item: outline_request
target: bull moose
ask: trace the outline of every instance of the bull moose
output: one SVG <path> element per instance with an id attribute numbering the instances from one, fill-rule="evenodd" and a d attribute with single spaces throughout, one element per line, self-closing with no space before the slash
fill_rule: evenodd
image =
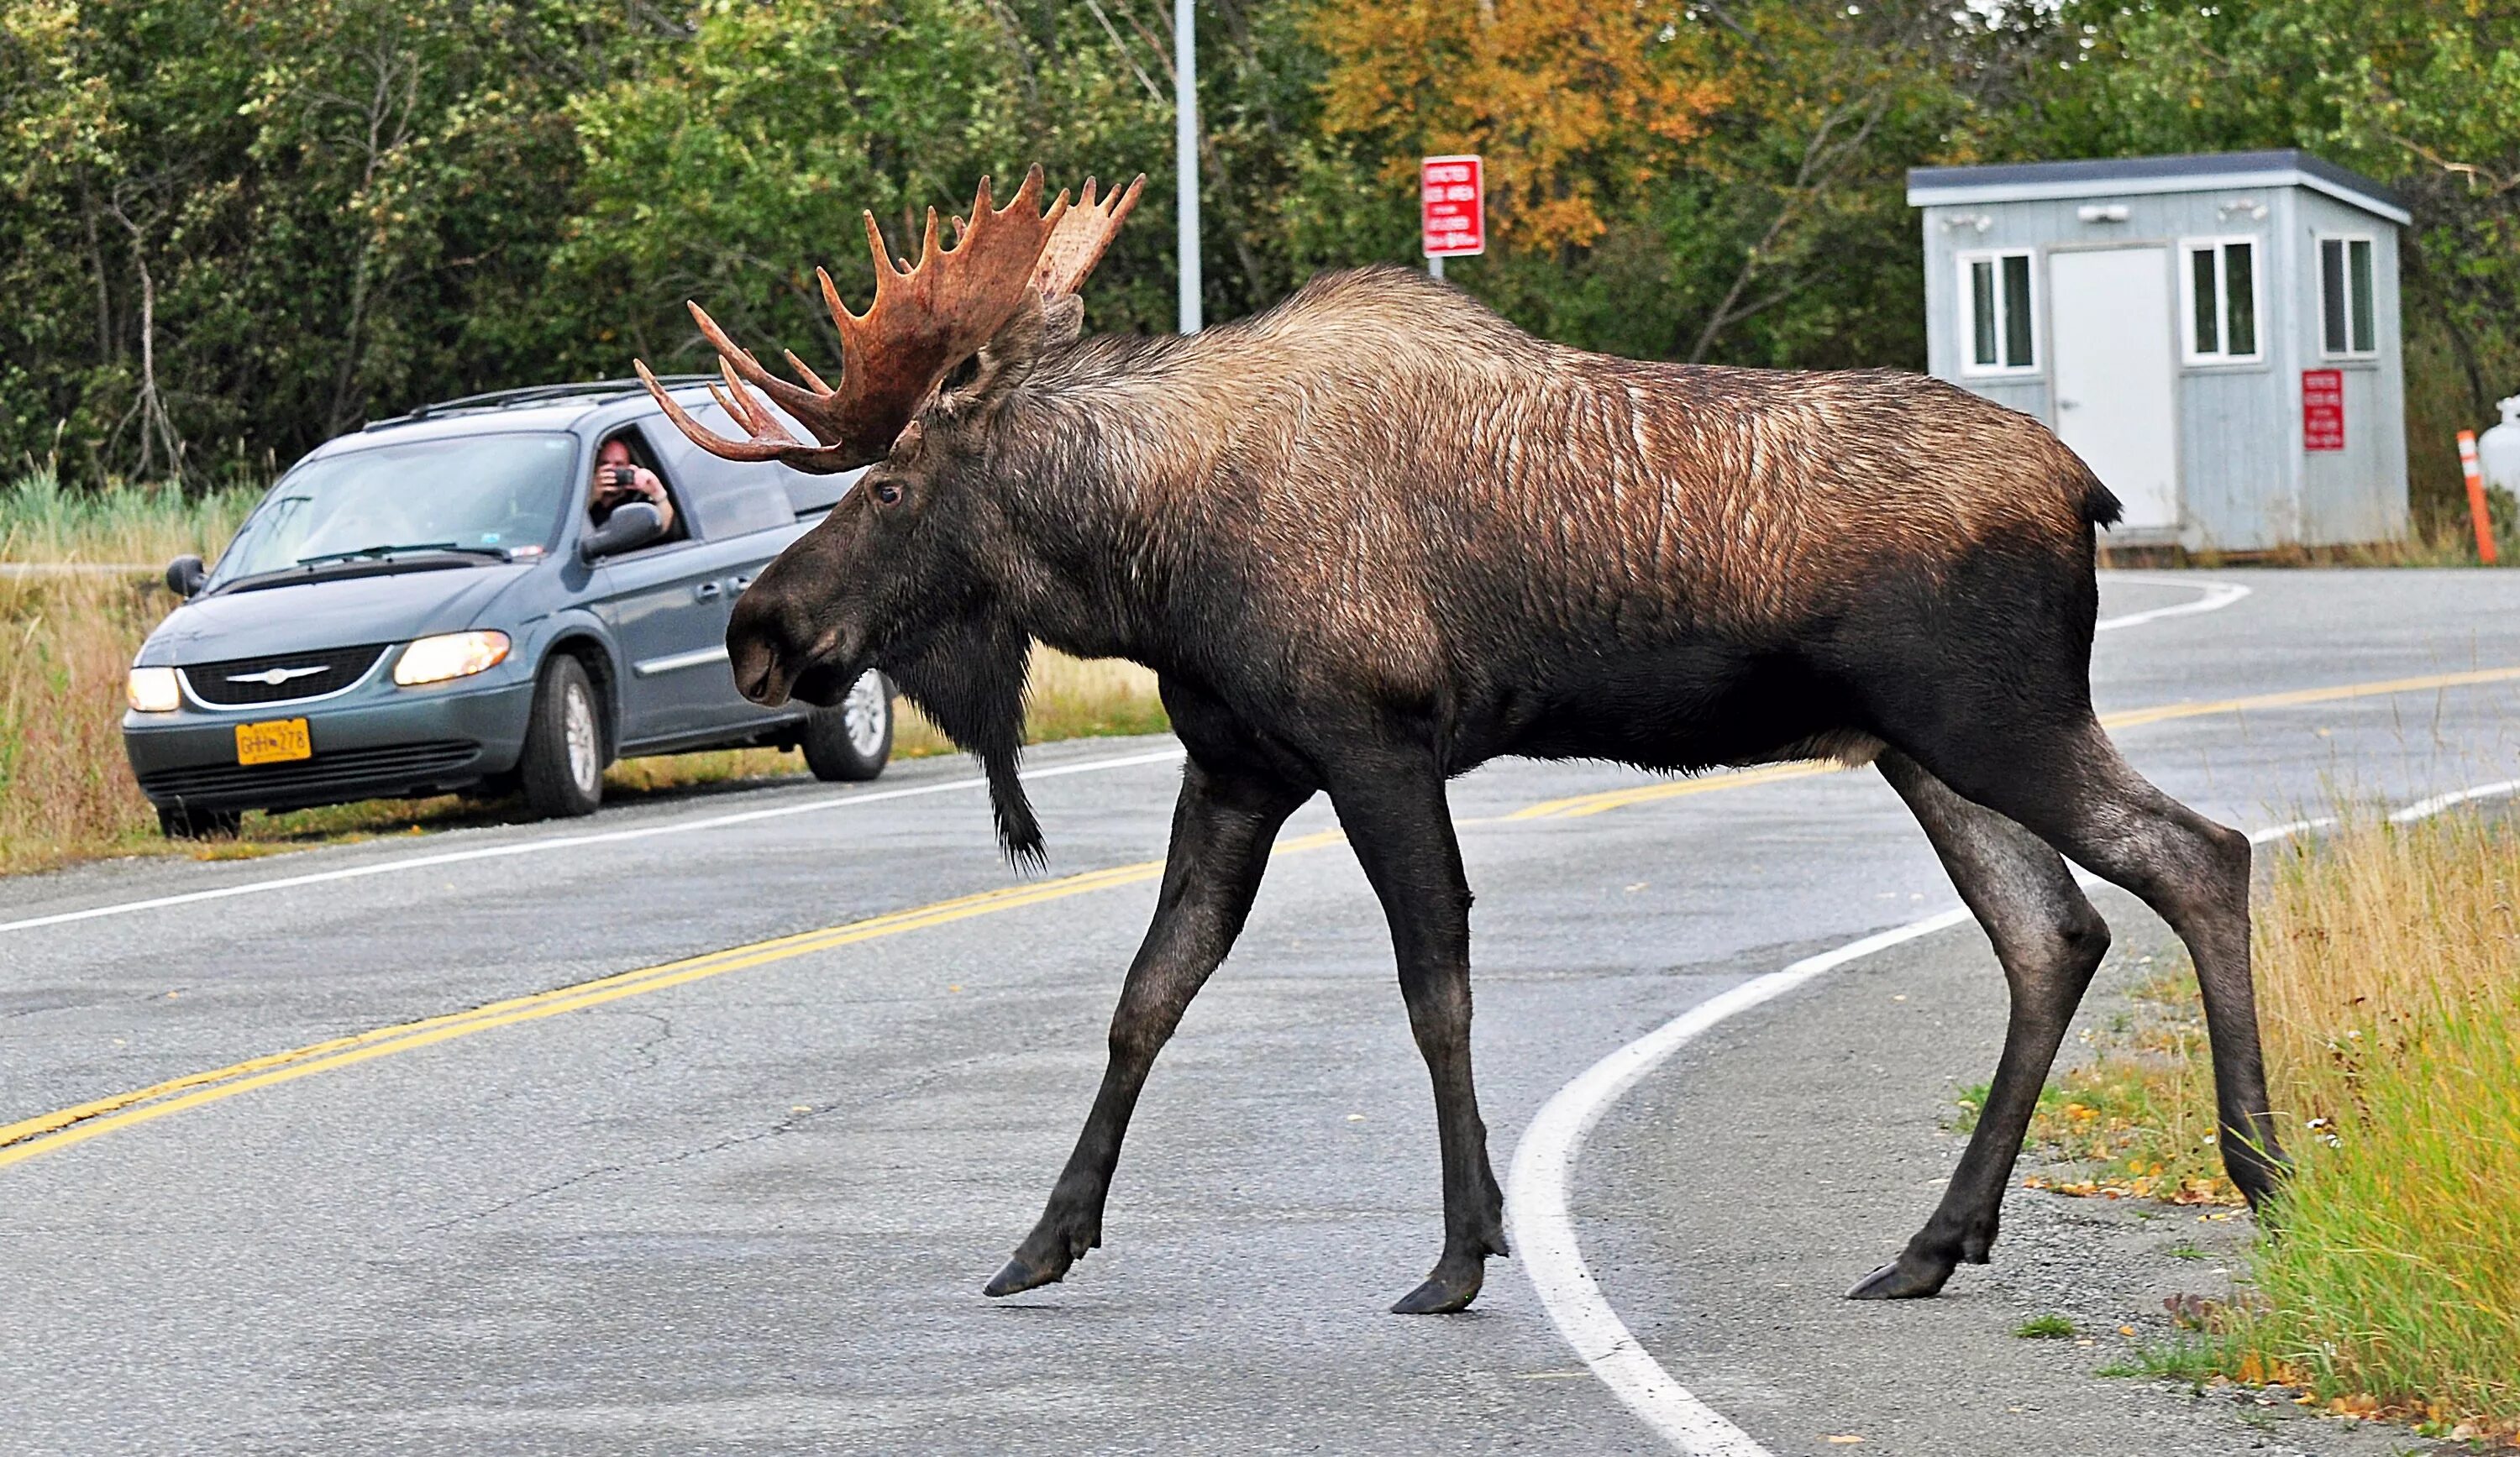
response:
<path id="1" fill-rule="evenodd" d="M 1391 266 L 1323 274 L 1269 311 L 1191 336 L 1083 336 L 1080 288 L 1144 185 L 1046 206 L 1038 167 L 1002 209 L 985 182 L 946 246 L 931 209 L 917 263 L 892 261 L 870 214 L 878 288 L 860 316 L 821 278 L 842 351 L 836 387 L 788 353 L 797 383 L 771 372 L 691 305 L 726 379 L 716 398 L 746 438 L 720 437 L 648 381 L 689 437 L 718 456 L 826 472 L 872 466 L 831 515 L 771 564 L 736 604 L 727 640 L 737 684 L 754 702 L 832 701 L 875 666 L 986 768 L 998 831 L 1011 858 L 1038 863 L 1042 839 L 1016 772 L 1030 643 L 1150 667 L 1187 757 L 1157 909 L 1120 993 L 1100 1092 L 1039 1222 L 985 1291 L 999 1297 L 1058 1281 L 1094 1247 L 1126 1126 L 1155 1056 L 1243 926 L 1282 821 L 1326 791 L 1388 917 L 1407 1014 L 1431 1077 L 1445 1196 L 1441 1258 L 1396 1312 L 1460 1311 L 1508 1244 L 1471 1074 L 1468 887 L 1447 805 L 1447 780 L 1497 755 L 1601 759 L 1671 773 L 1814 757 L 1874 764 L 1914 814 L 2004 966 L 2011 1018 L 1986 1108 L 1939 1206 L 1899 1256 L 1849 1291 L 1864 1300 L 1933 1296 L 1959 1261 L 1985 1262 L 2037 1093 L 2110 936 L 2063 857 L 2140 896 L 2190 948 L 2203 991 L 2228 1171 L 2256 1205 L 2284 1171 L 2266 1096 L 2249 966 L 2249 843 L 2161 793 L 2124 763 L 2094 718 L 2087 680 L 2096 608 L 2094 534 L 2120 508 L 2086 465 L 2038 421 L 1932 379 L 1891 371 L 1794 373 L 1631 362 L 1535 339 L 1455 288 Z M 800 442 L 752 388 L 816 437 Z"/>

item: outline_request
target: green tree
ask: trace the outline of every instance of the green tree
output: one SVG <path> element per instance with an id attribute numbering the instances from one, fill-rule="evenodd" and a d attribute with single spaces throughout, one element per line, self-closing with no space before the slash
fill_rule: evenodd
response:
<path id="1" fill-rule="evenodd" d="M 576 101 L 569 111 L 583 151 L 581 191 L 551 279 L 552 314 L 576 324 L 573 336 L 552 340 L 552 357 L 563 370 L 622 374 L 634 353 L 657 364 L 698 365 L 706 355 L 681 305 L 695 297 L 749 340 L 781 340 L 810 360 L 836 354 L 836 341 L 813 278 L 816 265 L 828 268 L 844 298 L 863 308 L 875 285 L 859 213 L 875 212 L 895 254 L 915 257 L 926 209 L 968 210 L 976 179 L 990 174 L 1002 204 L 1032 159 L 1044 163 L 1055 186 L 1131 174 L 1156 149 L 1167 118 L 1151 110 L 1099 35 L 1050 57 L 1002 10 L 975 0 L 711 0 L 698 9 L 693 37 L 660 53 L 652 66 Z M 1157 305 L 1152 287 L 1096 290 L 1099 327 L 1131 327 Z"/>
<path id="2" fill-rule="evenodd" d="M 0 378 L 9 455 L 67 449 L 66 468 L 87 474 L 258 474 L 376 409 L 531 367 L 513 352 L 500 306 L 533 291 L 568 202 L 575 151 L 562 104 L 635 38 L 604 11 L 556 0 L 262 3 L 247 0 L 0 0 L 0 224 L 13 245 L 0 275 L 23 305 L 0 326 L 12 364 Z"/>
<path id="3" fill-rule="evenodd" d="M 2059 32 L 2073 42 L 1981 128 L 1982 145 L 1996 156 L 2098 155 L 2302 147 L 2388 183 L 2405 197 L 2414 220 L 2401 240 L 2407 339 L 2410 465 L 2419 515 L 2438 520 L 2463 508 L 2452 435 L 2492 419 L 2492 400 L 2520 388 L 2520 350 L 2509 322 L 2520 315 L 2520 5 L 2510 0 L 2229 0 L 2208 7 L 2075 0 L 2061 12 Z"/>

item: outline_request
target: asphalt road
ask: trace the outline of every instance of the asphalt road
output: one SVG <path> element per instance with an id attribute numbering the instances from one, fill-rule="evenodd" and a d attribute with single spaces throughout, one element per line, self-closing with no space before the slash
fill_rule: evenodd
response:
<path id="1" fill-rule="evenodd" d="M 1298 817 L 1240 946 L 1163 1058 L 1138 1117 L 1099 1251 L 1062 1285 L 1001 1303 L 976 1294 L 1035 1215 L 1092 1096 L 1109 1006 L 1153 898 L 1151 870 L 1024 883 L 998 861 L 967 765 L 904 763 L 869 790 L 788 787 L 246 862 L 141 861 L 0 883 L 0 926 L 288 880 L 296 884 L 0 930 L 0 1125 L 356 1034 L 1022 884 L 1034 889 L 452 1021 L 177 1089 L 0 1149 L 0 1451 L 1648 1451 L 1665 1449 L 1568 1351 L 1513 1261 L 1498 1262 L 1472 1314 L 1414 1321 L 1381 1313 L 1430 1264 L 1440 1239 L 1431 1106 L 1392 979 L 1379 913 L 1322 805 Z M 1454 795 L 1474 885 L 1480 1087 L 1501 1170 L 1538 1105 L 1597 1058 L 1745 977 L 1954 902 L 1920 835 L 1870 772 L 1729 783 L 1514 819 L 1532 806 L 1653 782 L 1615 767 L 1503 764 L 1464 778 Z M 1604 1292 L 1666 1365 L 1780 1454 L 1866 1410 L 1869 1361 L 1913 1451 L 2083 1450 L 2067 1405 L 2048 1429 L 1988 1426 L 1982 1411 L 2095 1388 L 2081 1367 L 1945 1386 L 1941 1404 L 1973 1416 L 1943 1440 L 1902 1381 L 1954 1379 L 1928 1347 L 1966 1334 L 1945 1310 L 1820 1302 L 1893 1252 L 1930 1206 L 1933 1151 L 1763 1137 L 1800 1123 L 1793 1087 L 1731 1098 L 1723 1141 L 1667 1131 L 1704 1059 L 1678 1058 L 1612 1110 L 1579 1167 L 1573 1214 Z M 2501 573 L 2318 572 L 2108 580 L 2104 614 L 2191 603 L 2210 580 L 2253 589 L 2233 604 L 2103 634 L 2094 678 L 2104 713 L 2520 666 L 2520 579 Z M 2264 824 L 2339 796 L 2396 800 L 2514 773 L 2520 681 L 2160 718 L 2119 733 L 2130 758 L 2172 792 L 2231 823 Z M 1056 877 L 1159 859 L 1177 772 L 1160 739 L 1054 745 L 1032 758 Z M 1728 1030 L 1777 1076 L 1806 1053 L 1794 1031 L 1905 964 L 1921 979 L 1983 963 L 1983 939 L 1963 928 Z M 1927 1032 L 1878 1058 L 1886 1106 L 1929 1114 L 1948 1078 L 1984 1079 L 1969 1038 Z M 1939 993 L 1980 1019 L 2002 995 L 1991 968 Z M 1965 1270 L 1943 1304 L 1999 1320 L 1986 1273 Z M 1770 1309 L 1780 1247 L 1807 1301 L 1789 1323 Z M 1815 1208 L 1866 1215 L 1796 1246 Z"/>

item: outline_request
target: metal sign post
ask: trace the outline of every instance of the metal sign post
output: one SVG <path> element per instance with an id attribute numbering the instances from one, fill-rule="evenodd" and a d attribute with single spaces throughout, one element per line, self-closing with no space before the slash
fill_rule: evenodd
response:
<path id="1" fill-rule="evenodd" d="M 1421 243 L 1431 277 L 1442 278 L 1445 257 L 1479 255 L 1485 251 L 1484 178 L 1482 157 L 1472 155 L 1422 157 L 1420 167 Z"/>
<path id="2" fill-rule="evenodd" d="M 1198 128 L 1192 0 L 1174 0 L 1174 40 L 1177 86 L 1176 110 L 1179 310 L 1179 331 L 1184 334 L 1198 332 L 1202 326 L 1202 287 L 1199 243 L 1199 193 L 1197 152 Z"/>

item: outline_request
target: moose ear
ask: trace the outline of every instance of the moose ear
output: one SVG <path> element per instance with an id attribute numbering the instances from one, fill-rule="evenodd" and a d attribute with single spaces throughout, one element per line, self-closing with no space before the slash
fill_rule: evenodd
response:
<path id="1" fill-rule="evenodd" d="M 1080 295 L 1069 293 L 1050 298 L 1044 304 L 1044 347 L 1062 347 L 1075 343 L 1082 333 L 1084 321 L 1084 304 Z"/>
<path id="2" fill-rule="evenodd" d="M 938 403 L 955 415 L 989 407 L 1028 376 L 1044 350 L 1071 342 L 1081 333 L 1083 305 L 1073 294 L 1045 300 L 1038 294 L 1029 292 L 975 357 L 968 377 L 942 390 Z"/>

